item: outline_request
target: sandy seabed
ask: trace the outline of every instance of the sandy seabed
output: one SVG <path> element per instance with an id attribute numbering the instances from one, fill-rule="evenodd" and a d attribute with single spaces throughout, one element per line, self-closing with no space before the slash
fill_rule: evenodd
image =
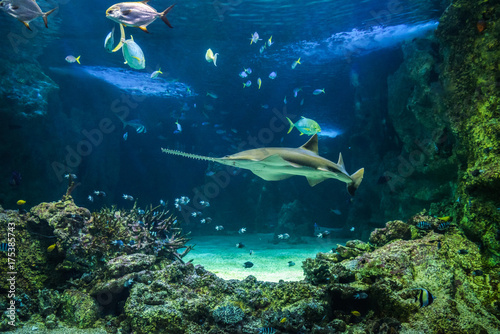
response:
<path id="1" fill-rule="evenodd" d="M 200 237 L 195 237 L 187 244 L 196 244 L 195 248 L 183 259 L 187 261 L 192 260 L 193 264 L 200 265 L 224 279 L 243 279 L 250 275 L 256 276 L 257 280 L 275 282 L 282 281 L 298 281 L 304 278 L 302 263 L 306 258 L 314 258 L 318 252 L 328 252 L 339 244 L 345 244 L 347 239 L 322 239 L 315 237 L 302 237 L 302 243 L 293 244 L 284 240 L 276 244 L 272 244 L 273 234 L 245 234 L 239 235 L 216 235 Z M 248 261 L 252 262 L 254 266 L 246 269 L 243 264 Z M 244 248 L 237 248 L 236 244 L 240 242 L 244 244 Z M 290 267 L 288 261 L 292 261 L 296 264 Z"/>

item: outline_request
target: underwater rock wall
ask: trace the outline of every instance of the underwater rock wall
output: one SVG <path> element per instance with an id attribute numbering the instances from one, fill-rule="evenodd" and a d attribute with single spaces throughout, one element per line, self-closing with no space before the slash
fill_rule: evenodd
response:
<path id="1" fill-rule="evenodd" d="M 462 145 L 460 149 L 461 158 L 458 187 L 456 192 L 453 210 L 458 225 L 465 231 L 466 235 L 481 246 L 486 255 L 492 255 L 487 262 L 491 265 L 498 265 L 500 261 L 500 180 L 500 120 L 499 71 L 498 54 L 500 26 L 500 20 L 497 2 L 456 1 L 443 15 L 437 33 L 442 46 L 441 53 L 444 59 L 442 72 L 440 78 L 447 92 L 446 107 L 452 129 L 457 135 Z"/>
<path id="2" fill-rule="evenodd" d="M 384 169 L 379 170 L 381 176 L 379 182 L 382 186 L 381 208 L 384 217 L 389 217 L 405 219 L 436 202 L 446 201 L 449 206 L 457 181 L 458 165 L 455 147 L 457 143 L 449 124 L 448 116 L 445 109 L 444 90 L 439 80 L 442 64 L 442 58 L 439 53 L 439 42 L 434 38 L 416 39 L 405 42 L 402 46 L 404 61 L 398 70 L 388 78 L 388 115 L 401 148 L 399 153 L 390 152 L 384 156 L 382 165 Z M 444 215 L 440 210 L 433 214 Z"/>
<path id="3" fill-rule="evenodd" d="M 499 70 L 497 49 L 499 44 L 497 37 L 500 30 L 497 7 L 487 2 L 480 3 L 464 1 L 458 1 L 448 7 L 441 19 L 435 37 L 428 39 L 416 39 L 403 44 L 404 63 L 388 80 L 389 90 L 389 116 L 402 148 L 400 155 L 388 154 L 384 157 L 381 181 L 387 185 L 383 190 L 381 205 L 384 216 L 396 218 L 418 212 L 421 208 L 428 207 L 432 215 L 453 217 L 456 224 L 463 228 L 469 238 L 481 245 L 486 253 L 494 256 L 489 258 L 491 266 L 499 263 L 500 257 L 500 196 L 497 190 L 500 185 L 500 159 L 499 155 L 500 111 L 498 91 L 499 79 Z"/>

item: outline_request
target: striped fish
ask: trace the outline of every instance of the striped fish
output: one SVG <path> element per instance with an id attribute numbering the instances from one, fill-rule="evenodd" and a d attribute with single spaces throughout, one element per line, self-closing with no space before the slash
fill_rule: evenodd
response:
<path id="1" fill-rule="evenodd" d="M 419 229 L 426 230 L 432 229 L 432 225 L 430 223 L 423 221 L 422 221 L 420 222 L 415 226 Z"/>
<path id="2" fill-rule="evenodd" d="M 429 306 L 434 301 L 435 297 L 427 290 L 423 288 L 412 289 L 414 290 L 419 290 L 418 294 L 415 301 L 419 300 L 418 301 L 420 306 L 421 307 Z"/>
<path id="3" fill-rule="evenodd" d="M 447 230 L 450 226 L 450 222 L 443 222 L 439 224 L 437 228 L 440 232 L 441 231 Z"/>
<path id="4" fill-rule="evenodd" d="M 273 328 L 264 328 L 264 327 L 259 329 L 259 334 L 275 334 L 276 332 L 277 331 Z"/>
<path id="5" fill-rule="evenodd" d="M 9 248 L 8 243 L 1 243 L 0 246 L 0 251 L 2 251 L 6 252 L 8 249 Z"/>

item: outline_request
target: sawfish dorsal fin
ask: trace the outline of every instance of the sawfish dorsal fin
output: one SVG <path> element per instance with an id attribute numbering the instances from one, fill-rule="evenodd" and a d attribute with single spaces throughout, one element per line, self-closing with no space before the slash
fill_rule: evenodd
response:
<path id="1" fill-rule="evenodd" d="M 342 155 L 343 154 L 339 153 L 339 159 L 337 165 L 341 166 L 345 171 L 345 166 L 343 160 Z"/>
<path id="2" fill-rule="evenodd" d="M 305 144 L 300 147 L 300 148 L 314 152 L 316 154 L 318 154 L 318 139 L 317 134 L 314 134 Z"/>

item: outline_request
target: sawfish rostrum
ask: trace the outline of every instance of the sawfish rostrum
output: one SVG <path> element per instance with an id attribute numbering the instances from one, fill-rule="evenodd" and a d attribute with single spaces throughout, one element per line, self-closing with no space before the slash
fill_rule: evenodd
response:
<path id="1" fill-rule="evenodd" d="M 329 178 L 333 178 L 346 183 L 349 194 L 353 197 L 356 190 L 359 186 L 363 178 L 364 168 L 359 169 L 358 171 L 351 175 L 346 172 L 341 153 L 337 164 L 318 155 L 318 138 L 316 133 L 309 141 L 300 147 L 296 148 L 276 148 L 276 147 L 253 149 L 240 152 L 233 155 L 229 155 L 222 158 L 216 158 L 198 155 L 172 150 L 162 148 L 162 152 L 169 154 L 182 156 L 190 158 L 215 162 L 231 166 L 250 170 L 256 175 L 265 180 L 270 181 L 276 181 L 285 179 L 297 175 L 306 177 L 310 185 L 313 186 Z"/>

